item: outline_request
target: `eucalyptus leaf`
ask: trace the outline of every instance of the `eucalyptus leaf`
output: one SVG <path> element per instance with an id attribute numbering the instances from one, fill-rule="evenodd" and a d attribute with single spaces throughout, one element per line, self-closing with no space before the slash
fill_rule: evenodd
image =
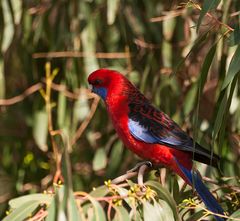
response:
<path id="1" fill-rule="evenodd" d="M 33 213 L 39 205 L 39 201 L 33 200 L 31 200 L 24 203 L 16 209 L 12 211 L 9 215 L 4 218 L 3 221 L 20 221 L 24 220 L 30 216 L 34 215 L 33 214 Z"/>
<path id="2" fill-rule="evenodd" d="M 109 25 L 111 25 L 114 23 L 117 13 L 117 9 L 118 11 L 119 7 L 120 0 L 107 0 L 107 20 Z"/>
<path id="3" fill-rule="evenodd" d="M 48 214 L 46 218 L 46 221 L 55 221 L 57 217 L 56 216 L 57 213 L 55 212 L 57 211 L 56 204 L 56 197 L 54 197 L 52 201 L 51 202 L 51 203 L 48 207 L 47 212 L 48 210 Z"/>
<path id="4" fill-rule="evenodd" d="M 115 206 L 114 208 L 116 212 L 113 221 L 131 221 L 130 217 L 127 210 L 122 206 Z"/>
<path id="5" fill-rule="evenodd" d="M 0 59 L 0 99 L 4 99 L 5 97 L 5 89 L 6 91 L 5 86 L 5 82 L 4 69 L 4 65 L 2 61 Z"/>
<path id="6" fill-rule="evenodd" d="M 100 148 L 96 151 L 93 161 L 93 168 L 95 171 L 103 169 L 106 167 L 107 161 L 106 153 L 104 148 Z"/>
<path id="7" fill-rule="evenodd" d="M 4 26 L 3 37 L 3 41 L 1 47 L 1 51 L 4 52 L 7 50 L 13 39 L 14 33 L 14 21 L 12 19 L 11 14 L 11 10 L 8 5 L 7 0 L 2 0 L 3 15 L 4 19 Z"/>
<path id="8" fill-rule="evenodd" d="M 209 11 L 217 7 L 221 0 L 204 0 L 204 2 L 202 8 L 197 24 L 197 31 L 198 31 L 204 17 Z"/>
<path id="9" fill-rule="evenodd" d="M 228 69 L 227 74 L 224 80 L 221 90 L 224 90 L 230 83 L 233 79 L 235 75 L 239 74 L 240 70 L 240 46 L 239 44 L 232 58 Z"/>
<path id="10" fill-rule="evenodd" d="M 90 195 L 93 197 L 103 197 L 109 193 L 109 190 L 107 186 L 105 184 L 104 186 L 100 186 L 96 188 L 94 188 L 94 190 L 90 192 Z"/>
<path id="11" fill-rule="evenodd" d="M 240 218 L 240 209 L 239 209 L 236 211 L 232 214 L 231 214 L 229 219 L 227 219 L 227 221 L 231 221 L 235 219 L 232 218 Z"/>
<path id="12" fill-rule="evenodd" d="M 232 46 L 240 44 L 240 27 L 236 27 L 238 28 L 235 28 L 233 32 L 230 34 L 228 43 L 230 47 L 231 46 Z"/>
<path id="13" fill-rule="evenodd" d="M 67 100 L 63 92 L 60 92 L 58 96 L 58 100 L 57 113 L 57 118 L 58 126 L 61 128 L 63 128 L 65 123 L 66 114 L 66 110 Z"/>
<path id="14" fill-rule="evenodd" d="M 34 139 L 39 148 L 43 151 L 47 151 L 48 149 L 47 143 L 48 127 L 48 116 L 46 110 L 37 110 L 34 114 L 33 134 Z"/>
<path id="15" fill-rule="evenodd" d="M 145 185 L 150 187 L 157 192 L 158 196 L 169 204 L 170 207 L 173 212 L 174 216 L 176 221 L 180 220 L 179 217 L 176 203 L 175 201 L 167 189 L 162 187 L 158 182 L 154 181 L 147 181 L 145 184 Z"/>
<path id="16" fill-rule="evenodd" d="M 12 209 L 14 209 L 18 208 L 22 206 L 22 204 L 26 203 L 30 201 L 38 201 L 39 204 L 47 204 L 47 205 L 51 204 L 52 200 L 53 200 L 53 196 L 49 194 L 35 193 L 37 194 L 31 194 L 19 197 L 18 198 L 12 199 L 9 202 L 9 204 Z"/>
<path id="17" fill-rule="evenodd" d="M 79 212 L 78 208 L 76 204 L 75 198 L 72 191 L 71 191 L 69 195 L 68 202 L 68 220 L 80 221 L 82 220 L 80 215 Z"/>
<path id="18" fill-rule="evenodd" d="M 172 210 L 166 202 L 162 200 L 157 201 L 154 201 L 153 205 L 149 202 L 147 201 L 143 203 L 143 207 L 144 221 L 164 221 L 166 220 L 171 221 L 175 221 Z"/>
<path id="19" fill-rule="evenodd" d="M 103 209 L 99 202 L 93 198 L 91 198 L 91 202 L 93 206 L 94 210 L 94 216 L 93 221 L 106 221 L 106 217 Z"/>

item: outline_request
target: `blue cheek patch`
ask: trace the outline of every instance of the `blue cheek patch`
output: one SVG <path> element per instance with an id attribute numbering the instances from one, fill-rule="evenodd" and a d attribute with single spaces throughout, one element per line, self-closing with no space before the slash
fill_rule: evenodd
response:
<path id="1" fill-rule="evenodd" d="M 96 88 L 98 87 L 93 87 L 92 91 L 97 94 L 104 100 L 106 99 L 107 93 L 107 89 L 103 87 L 100 87 Z"/>

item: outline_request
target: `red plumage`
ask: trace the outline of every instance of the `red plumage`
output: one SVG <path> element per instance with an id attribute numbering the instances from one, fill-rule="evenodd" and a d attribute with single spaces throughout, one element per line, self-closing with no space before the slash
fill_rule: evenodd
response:
<path id="1" fill-rule="evenodd" d="M 119 136 L 125 145 L 133 152 L 142 158 L 150 161 L 156 165 L 163 165 L 169 168 L 175 172 L 185 180 L 190 186 L 194 183 L 196 190 L 208 208 L 213 212 L 223 214 L 223 210 L 216 200 L 202 182 L 200 176 L 192 169 L 193 155 L 194 159 L 206 164 L 211 164 L 217 167 L 218 156 L 205 149 L 195 142 L 172 120 L 165 114 L 150 104 L 149 100 L 134 87 L 127 78 L 115 71 L 105 69 L 101 69 L 94 72 L 89 76 L 88 81 L 93 87 L 93 91 L 104 99 L 108 113 Z M 216 216 L 217 220 L 224 220 Z"/>
<path id="2" fill-rule="evenodd" d="M 123 76 L 119 73 L 114 71 L 110 71 L 106 69 L 100 69 L 90 75 L 88 79 L 89 83 L 96 87 L 100 85 L 95 85 L 95 82 L 100 82 L 101 86 L 107 89 L 107 95 L 105 101 L 108 113 L 117 132 L 119 136 L 125 145 L 127 147 L 136 154 L 143 159 L 148 160 L 157 165 L 161 164 L 166 166 L 174 171 L 178 174 L 188 183 L 188 181 L 184 175 L 180 170 L 175 160 L 175 156 L 181 164 L 188 169 L 192 169 L 192 154 L 188 152 L 183 152 L 169 147 L 165 145 L 157 144 L 151 144 L 140 141 L 133 137 L 129 130 L 128 123 L 129 105 L 129 96 L 134 97 L 134 93 L 138 95 L 138 102 L 146 98 Z"/>

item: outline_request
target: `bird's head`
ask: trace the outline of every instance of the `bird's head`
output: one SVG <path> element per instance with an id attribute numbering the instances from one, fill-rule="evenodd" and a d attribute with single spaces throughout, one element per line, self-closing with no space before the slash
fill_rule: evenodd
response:
<path id="1" fill-rule="evenodd" d="M 124 81 L 128 81 L 124 76 L 116 71 L 105 69 L 100 69 L 91 73 L 88 78 L 88 82 L 92 87 L 92 92 L 93 92 L 97 94 L 104 100 L 106 100 L 107 96 L 111 93 L 117 94 L 118 91 L 120 91 L 121 86 Z"/>

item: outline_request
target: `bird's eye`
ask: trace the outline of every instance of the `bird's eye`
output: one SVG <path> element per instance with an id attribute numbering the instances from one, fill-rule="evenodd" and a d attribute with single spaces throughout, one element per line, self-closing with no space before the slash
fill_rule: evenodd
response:
<path id="1" fill-rule="evenodd" d="M 100 85 L 102 82 L 102 80 L 98 79 L 97 78 L 94 82 L 94 85 Z"/>

